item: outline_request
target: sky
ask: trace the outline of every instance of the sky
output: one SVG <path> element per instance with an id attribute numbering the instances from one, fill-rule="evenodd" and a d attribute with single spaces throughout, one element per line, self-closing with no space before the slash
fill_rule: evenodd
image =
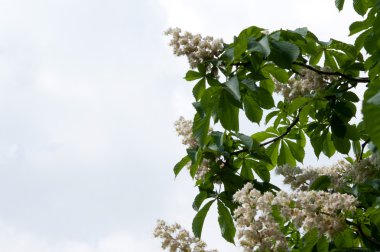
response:
<path id="1" fill-rule="evenodd" d="M 274 30 L 282 28 L 293 29 L 306 26 L 325 41 L 332 37 L 348 42 L 348 25 L 359 18 L 349 5 L 341 14 L 335 9 L 333 0 L 290 0 L 284 1 L 228 0 L 136 0 L 67 0 L 59 1 L 37 0 L 0 0 L 0 243 L 0 251 L 16 252 L 91 252 L 160 251 L 160 241 L 153 239 L 152 233 L 157 219 L 165 219 L 168 223 L 177 222 L 190 229 L 194 214 L 190 204 L 197 191 L 192 182 L 184 173 L 175 180 L 171 168 L 186 152 L 175 132 L 173 122 L 181 115 L 191 118 L 194 112 L 192 108 L 191 84 L 184 82 L 183 77 L 188 68 L 186 59 L 173 57 L 163 32 L 169 27 L 180 27 L 184 30 L 223 38 L 227 43 L 244 28 L 254 25 Z M 225 251 L 239 251 L 235 247 L 224 243 L 220 237 L 214 208 L 207 219 L 203 237 L 210 247 Z M 306 163 L 315 162 L 310 155 Z M 251 130 L 247 124 L 244 129 Z"/>

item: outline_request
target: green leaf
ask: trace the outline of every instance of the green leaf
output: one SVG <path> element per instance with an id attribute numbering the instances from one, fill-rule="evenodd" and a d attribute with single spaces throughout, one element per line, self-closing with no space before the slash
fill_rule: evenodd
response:
<path id="1" fill-rule="evenodd" d="M 317 245 L 317 251 L 320 252 L 328 252 L 329 250 L 329 242 L 326 236 L 322 235 L 322 237 L 318 240 Z"/>
<path id="2" fill-rule="evenodd" d="M 346 124 L 337 116 L 334 114 L 331 119 L 331 130 L 333 134 L 341 138 L 344 138 L 346 134 L 347 128 Z"/>
<path id="3" fill-rule="evenodd" d="M 206 79 L 208 84 L 211 86 L 220 86 L 221 84 L 218 79 L 217 80 L 214 76 L 208 75 L 207 75 Z"/>
<path id="4" fill-rule="evenodd" d="M 193 220 L 192 225 L 192 229 L 195 236 L 195 237 L 200 238 L 201 238 L 202 231 L 205 218 L 209 210 L 209 209 L 214 202 L 216 200 L 212 200 L 205 205 L 203 207 L 196 215 Z"/>
<path id="5" fill-rule="evenodd" d="M 281 145 L 280 152 L 280 153 L 278 157 L 277 164 L 280 165 L 289 164 L 293 166 L 296 166 L 296 160 L 294 159 L 292 154 L 289 148 L 283 140 Z"/>
<path id="6" fill-rule="evenodd" d="M 363 112 L 364 122 L 365 128 L 370 137 L 372 142 L 380 149 L 380 105 L 379 101 L 380 87 L 380 81 L 378 81 L 369 85 L 369 87 L 365 93 L 364 97 L 363 108 Z"/>
<path id="7" fill-rule="evenodd" d="M 305 156 L 305 152 L 304 148 L 296 143 L 293 142 L 289 140 L 285 140 L 288 145 L 291 152 L 294 158 L 298 161 L 302 163 Z"/>
<path id="8" fill-rule="evenodd" d="M 241 173 L 240 175 L 247 180 L 253 180 L 254 178 L 254 176 L 250 165 L 247 164 L 246 160 L 244 160 L 243 163 Z"/>
<path id="9" fill-rule="evenodd" d="M 276 110 L 277 111 L 273 111 L 268 114 L 265 119 L 265 123 L 268 124 L 268 123 L 274 116 L 278 115 L 280 111 Z"/>
<path id="10" fill-rule="evenodd" d="M 271 40 L 270 42 L 271 48 L 271 54 L 269 55 L 269 59 L 273 61 L 275 63 L 281 68 L 289 69 L 292 67 L 292 63 L 297 59 L 300 53 L 300 51 L 298 47 L 290 42 L 282 41 Z"/>
<path id="11" fill-rule="evenodd" d="M 226 130 L 239 131 L 239 108 L 235 107 L 230 101 L 226 93 L 222 92 L 218 106 L 218 116 L 222 125 Z"/>
<path id="12" fill-rule="evenodd" d="M 256 92 L 253 93 L 255 99 L 259 105 L 261 107 L 265 109 L 269 109 L 274 107 L 275 106 L 274 102 L 273 97 L 266 89 L 259 87 L 257 87 Z"/>
<path id="13" fill-rule="evenodd" d="M 337 248 L 352 248 L 354 245 L 354 238 L 355 236 L 352 230 L 348 229 L 345 229 L 344 231 L 337 233 L 334 237 L 334 242 Z"/>
<path id="14" fill-rule="evenodd" d="M 207 116 L 201 117 L 199 113 L 196 113 L 194 117 L 193 124 L 193 128 L 192 128 L 194 136 L 200 145 L 200 146 L 204 146 L 206 139 L 207 138 L 210 125 L 210 116 Z"/>
<path id="15" fill-rule="evenodd" d="M 302 250 L 304 252 L 311 252 L 314 246 L 317 244 L 318 240 L 318 229 L 314 228 L 306 233 L 302 239 L 303 243 Z"/>
<path id="16" fill-rule="evenodd" d="M 222 236 L 225 240 L 231 243 L 235 244 L 234 239 L 236 231 L 231 214 L 221 201 L 218 200 L 218 220 Z"/>
<path id="17" fill-rule="evenodd" d="M 198 72 L 191 70 L 189 70 L 186 74 L 185 78 L 187 81 L 191 81 L 202 78 L 204 76 Z"/>
<path id="18" fill-rule="evenodd" d="M 350 32 L 350 36 L 355 34 L 359 32 L 369 28 L 374 23 L 372 23 L 370 18 L 365 19 L 367 20 L 361 21 L 357 21 L 351 24 L 349 28 Z"/>
<path id="19" fill-rule="evenodd" d="M 356 39 L 354 44 L 356 49 L 359 51 L 360 50 L 363 48 L 366 41 L 369 35 L 372 34 L 373 30 L 372 28 L 369 29 L 361 33 Z"/>
<path id="20" fill-rule="evenodd" d="M 368 5 L 367 0 L 353 0 L 353 6 L 355 10 L 359 15 L 363 16 L 365 15 L 367 11 L 369 6 Z"/>
<path id="21" fill-rule="evenodd" d="M 355 141 L 360 140 L 360 133 L 358 129 L 355 125 L 347 125 L 347 128 L 346 137 L 351 140 Z"/>
<path id="22" fill-rule="evenodd" d="M 282 216 L 281 211 L 281 207 L 278 205 L 272 205 L 272 210 L 271 214 L 276 221 L 282 229 L 284 225 L 284 224 L 286 221 L 284 217 Z"/>
<path id="23" fill-rule="evenodd" d="M 263 56 L 265 57 L 265 58 L 269 56 L 270 52 L 270 47 L 269 43 L 268 36 L 264 36 L 258 43 L 259 43 L 262 49 Z"/>
<path id="24" fill-rule="evenodd" d="M 248 38 L 250 37 L 257 38 L 261 36 L 264 29 L 259 27 L 253 26 L 249 26 L 251 27 L 246 28 L 240 32 L 239 36 L 237 37 L 242 38 Z"/>
<path id="25" fill-rule="evenodd" d="M 190 168 L 190 174 L 193 179 L 198 169 L 200 163 L 202 159 L 202 149 L 200 148 L 198 148 L 198 150 L 187 149 L 188 156 L 191 158 L 191 163 L 192 161 Z"/>
<path id="26" fill-rule="evenodd" d="M 239 37 L 235 39 L 234 44 L 234 59 L 235 61 L 239 60 L 241 56 L 247 49 L 247 45 L 248 41 L 247 38 L 241 37 Z"/>
<path id="27" fill-rule="evenodd" d="M 254 145 L 254 142 L 256 146 L 260 145 L 253 140 L 255 139 L 253 139 L 249 136 L 242 134 L 238 133 L 240 134 L 237 134 L 237 136 L 239 139 L 249 151 L 251 151 Z"/>
<path id="28" fill-rule="evenodd" d="M 297 97 L 289 104 L 288 109 L 287 107 L 289 113 L 291 114 L 295 112 L 302 107 L 311 100 L 310 98 L 306 97 Z"/>
<path id="29" fill-rule="evenodd" d="M 338 66 L 336 62 L 328 50 L 326 50 L 324 51 L 325 61 L 324 65 L 325 67 L 329 67 L 331 68 L 335 71 L 336 71 L 338 70 Z"/>
<path id="30" fill-rule="evenodd" d="M 274 93 L 273 92 L 275 88 L 275 85 L 273 80 L 270 78 L 263 80 L 260 81 L 260 87 L 264 88 L 266 90 L 270 93 Z"/>
<path id="31" fill-rule="evenodd" d="M 239 83 L 237 76 L 234 76 L 228 80 L 226 84 L 227 89 L 235 99 L 239 102 L 240 102 L 241 96 L 240 94 Z"/>
<path id="32" fill-rule="evenodd" d="M 317 54 L 314 54 L 310 56 L 309 63 L 312 65 L 317 65 L 319 62 L 323 54 L 323 50 L 319 50 Z"/>
<path id="33" fill-rule="evenodd" d="M 256 163 L 253 167 L 253 169 L 258 176 L 265 182 L 269 182 L 270 180 L 270 173 L 267 167 L 264 165 L 260 163 L 256 162 Z"/>
<path id="34" fill-rule="evenodd" d="M 329 43 L 330 43 L 329 48 L 336 49 L 334 50 L 339 50 L 352 57 L 356 57 L 358 54 L 358 52 L 354 46 L 334 39 L 331 39 Z"/>
<path id="35" fill-rule="evenodd" d="M 205 76 L 207 71 L 207 66 L 206 68 L 205 63 L 199 63 L 197 66 L 197 68 L 200 74 L 203 74 L 201 75 Z"/>
<path id="36" fill-rule="evenodd" d="M 201 98 L 206 88 L 206 85 L 205 78 L 202 78 L 194 87 L 192 91 L 193 93 L 193 95 L 197 102 L 200 98 Z"/>
<path id="37" fill-rule="evenodd" d="M 345 92 L 342 97 L 348 101 L 354 102 L 358 102 L 360 100 L 358 96 L 354 93 L 350 91 L 346 92 Z"/>
<path id="38" fill-rule="evenodd" d="M 355 155 L 357 159 L 359 159 L 361 152 L 361 146 L 360 141 L 353 141 L 352 144 L 353 150 Z"/>
<path id="39" fill-rule="evenodd" d="M 333 143 L 331 139 L 331 134 L 328 132 L 323 139 L 324 139 L 323 144 L 322 150 L 325 155 L 330 158 L 335 154 L 336 150 Z"/>
<path id="40" fill-rule="evenodd" d="M 276 80 L 282 83 L 287 83 L 289 76 L 288 71 L 287 73 L 284 69 L 274 66 L 276 65 L 270 64 L 266 64 L 262 69 L 262 71 L 268 75 L 269 74 L 273 76 Z"/>
<path id="41" fill-rule="evenodd" d="M 269 182 L 270 180 L 270 173 L 267 167 L 263 164 L 259 162 L 257 162 L 251 159 L 246 159 L 245 161 L 245 165 L 251 169 L 253 169 L 258 176 L 265 182 Z"/>
<path id="42" fill-rule="evenodd" d="M 244 110 L 246 115 L 249 120 L 255 123 L 259 124 L 261 120 L 263 113 L 263 111 L 252 97 L 248 96 L 245 96 L 243 100 Z"/>
<path id="43" fill-rule="evenodd" d="M 343 8 L 345 0 L 335 0 L 335 5 L 340 12 Z"/>
<path id="44" fill-rule="evenodd" d="M 336 104 L 334 110 L 339 114 L 340 118 L 346 121 L 348 121 L 353 117 L 356 115 L 356 106 L 351 102 L 345 101 L 341 101 Z"/>
<path id="45" fill-rule="evenodd" d="M 206 200 L 208 196 L 206 192 L 204 191 L 200 191 L 198 195 L 195 198 L 193 202 L 192 206 L 195 211 L 198 211 L 200 207 L 204 201 L 205 200 Z"/>
<path id="46" fill-rule="evenodd" d="M 349 139 L 345 138 L 341 138 L 334 135 L 332 135 L 332 140 L 335 147 L 337 151 L 338 151 L 343 154 L 348 154 L 351 148 L 351 145 Z"/>
<path id="47" fill-rule="evenodd" d="M 324 140 L 323 134 L 322 136 L 317 136 L 310 138 L 311 144 L 314 150 L 315 155 L 319 158 L 321 151 L 322 153 Z"/>
<path id="48" fill-rule="evenodd" d="M 175 176 L 177 176 L 182 169 L 191 161 L 191 159 L 188 155 L 184 157 L 174 166 L 173 172 L 174 171 Z"/>
<path id="49" fill-rule="evenodd" d="M 330 177 L 326 175 L 321 175 L 323 176 L 319 176 L 310 186 L 310 190 L 327 190 L 331 183 L 332 182 Z"/>
<path id="50" fill-rule="evenodd" d="M 277 137 L 278 136 L 273 133 L 265 131 L 261 131 L 263 132 L 258 132 L 252 135 L 252 138 L 259 142 L 261 142 L 269 138 Z"/>

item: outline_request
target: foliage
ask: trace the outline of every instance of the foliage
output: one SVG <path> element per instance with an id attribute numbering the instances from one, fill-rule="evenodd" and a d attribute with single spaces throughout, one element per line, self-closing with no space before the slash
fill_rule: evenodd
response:
<path id="1" fill-rule="evenodd" d="M 380 249 L 380 173 L 376 157 L 380 143 L 380 0 L 353 0 L 353 9 L 364 18 L 349 25 L 350 35 L 357 35 L 354 45 L 333 39 L 327 42 L 320 41 L 317 36 L 306 28 L 291 30 L 280 30 L 268 33 L 262 28 L 252 26 L 245 29 L 229 44 L 223 44 L 223 49 L 213 57 L 197 61 L 197 68 L 187 72 L 185 79 L 195 83 L 193 91 L 195 114 L 192 127 L 192 134 L 198 144 L 187 149 L 187 155 L 174 167 L 175 176 L 187 165 L 199 191 L 192 206 L 197 212 L 193 222 L 193 233 L 200 238 L 205 218 L 210 207 L 215 206 L 218 210 L 221 234 L 226 241 L 234 243 L 237 225 L 235 211 L 240 206 L 232 197 L 248 183 L 261 193 L 269 192 L 276 196 L 281 190 L 271 182 L 270 171 L 276 167 L 295 167 L 304 161 L 306 141 L 310 142 L 316 156 L 324 155 L 330 158 L 337 153 L 346 154 L 347 166 L 351 166 L 349 176 L 341 176 L 342 184 L 338 187 L 333 182 L 339 172 L 315 173 L 312 181 L 308 176 L 309 186 L 300 190 L 318 190 L 355 196 L 358 202 L 354 213 L 341 215 L 345 220 L 344 227 L 332 236 L 314 229 L 306 231 L 299 228 L 276 207 L 272 208 L 272 214 L 287 242 L 288 251 L 371 251 Z M 239 123 L 244 116 L 254 124 L 266 124 L 266 130 L 247 135 L 239 131 Z M 361 118 L 356 108 L 361 101 L 363 120 L 356 124 L 354 118 Z M 209 129 L 211 124 L 220 124 L 224 131 L 213 131 Z M 282 94 L 284 98 L 275 105 L 274 92 Z M 336 7 L 340 10 L 344 7 L 345 0 L 335 0 Z M 199 169 L 207 159 L 207 168 L 199 176 Z M 358 97 L 357 89 L 366 89 L 364 97 Z M 356 179 L 359 171 L 367 176 Z M 372 159 L 370 166 L 365 165 Z M 372 166 L 372 173 L 367 172 Z"/>

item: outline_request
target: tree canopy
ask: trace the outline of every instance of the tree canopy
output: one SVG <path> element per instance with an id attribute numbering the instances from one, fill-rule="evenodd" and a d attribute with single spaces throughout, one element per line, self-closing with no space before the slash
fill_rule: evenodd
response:
<path id="1" fill-rule="evenodd" d="M 171 45 L 176 55 L 188 57 L 191 69 L 186 74 L 185 79 L 195 84 L 193 90 L 195 114 L 193 120 L 180 119 L 175 125 L 187 148 L 187 153 L 174 167 L 175 176 L 187 168 L 199 191 L 192 206 L 196 212 L 192 226 L 194 237 L 193 245 L 164 235 L 164 223 L 156 230 L 155 235 L 164 239 L 163 248 L 169 248 L 173 251 L 207 251 L 198 244 L 207 213 L 211 206 L 216 205 L 221 234 L 227 242 L 238 243 L 247 251 L 369 251 L 380 250 L 380 165 L 379 161 L 380 129 L 380 0 L 353 0 L 353 8 L 363 18 L 349 26 L 350 35 L 356 35 L 355 44 L 350 44 L 333 39 L 327 42 L 320 41 L 317 36 L 306 28 L 291 30 L 283 29 L 271 32 L 259 27 L 251 26 L 242 31 L 228 44 L 221 40 L 181 31 L 177 28 L 168 30 L 167 34 L 172 36 Z M 316 157 L 324 155 L 330 158 L 337 153 L 345 154 L 345 159 L 329 167 L 301 168 L 305 156 L 305 145 L 309 141 Z M 239 123 L 245 118 L 254 124 L 266 124 L 265 130 L 249 135 L 239 132 Z M 291 187 L 293 192 L 287 192 L 271 183 L 271 172 L 273 168 Z M 336 7 L 342 11 L 345 0 L 335 0 Z M 218 123 L 224 130 L 219 132 L 211 128 Z M 357 93 L 358 88 L 366 90 L 363 98 Z M 274 97 L 277 93 L 283 98 L 276 104 Z M 363 111 L 356 111 L 361 102 Z M 171 231 L 179 230 L 178 226 Z"/>

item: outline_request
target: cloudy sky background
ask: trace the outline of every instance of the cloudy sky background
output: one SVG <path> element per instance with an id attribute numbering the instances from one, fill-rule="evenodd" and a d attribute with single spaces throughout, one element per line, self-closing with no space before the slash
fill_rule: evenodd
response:
<path id="1" fill-rule="evenodd" d="M 228 42 L 245 27 L 255 25 L 270 29 L 307 27 L 326 41 L 331 37 L 347 41 L 348 25 L 358 18 L 349 7 L 339 15 L 332 0 L 290 0 L 284 1 L 228 0 L 145 0 L 139 1 L 123 0 L 67 0 L 59 1 L 37 0 L 0 0 L 0 251 L 15 252 L 82 252 L 160 251 L 160 242 L 153 239 L 152 233 L 156 219 L 162 218 L 170 222 L 178 221 L 187 228 L 191 228 L 191 220 L 195 213 L 190 206 L 196 190 L 184 173 L 175 180 L 171 168 L 186 153 L 173 128 L 173 122 L 181 115 L 192 117 L 191 85 L 182 79 L 187 69 L 186 59 L 173 57 L 162 32 L 169 26 L 178 26 L 186 30 L 223 38 Z M 207 220 L 203 236 L 211 248 L 218 248 L 222 251 L 236 251 L 233 247 L 221 241 L 214 210 Z M 310 158 L 305 163 L 316 161 Z M 246 125 L 244 129 L 253 130 Z"/>

